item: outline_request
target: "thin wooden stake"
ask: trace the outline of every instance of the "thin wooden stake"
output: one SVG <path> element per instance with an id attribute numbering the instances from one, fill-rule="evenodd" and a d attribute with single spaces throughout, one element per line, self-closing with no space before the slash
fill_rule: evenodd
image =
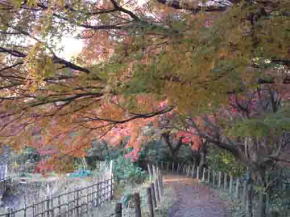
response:
<path id="1" fill-rule="evenodd" d="M 226 190 L 227 186 L 227 175 L 228 174 L 224 173 L 224 190 Z"/>
<path id="2" fill-rule="evenodd" d="M 205 179 L 205 171 L 206 173 L 204 166 L 202 170 L 203 171 L 202 174 L 202 180 L 204 183 Z"/>
<path id="3" fill-rule="evenodd" d="M 233 189 L 232 190 L 233 186 L 233 179 L 232 175 L 230 175 L 230 179 L 229 190 L 230 195 L 231 194 Z"/>
<path id="4" fill-rule="evenodd" d="M 116 203 L 115 210 L 115 217 L 122 217 L 122 203 Z"/>
<path id="5" fill-rule="evenodd" d="M 208 179 L 207 181 L 210 185 L 210 182 L 211 178 L 210 180 L 211 173 L 209 168 L 208 171 L 208 178 L 207 176 Z"/>
<path id="6" fill-rule="evenodd" d="M 222 174 L 219 170 L 218 177 L 218 188 L 222 187 L 221 186 L 221 176 Z"/>
<path id="7" fill-rule="evenodd" d="M 135 209 L 135 217 L 142 217 L 141 210 L 141 204 L 140 197 L 139 193 L 135 193 L 133 196 L 133 198 Z"/>
<path id="8" fill-rule="evenodd" d="M 239 196 L 239 186 L 240 182 L 238 178 L 236 180 L 236 187 L 235 192 L 235 196 L 238 200 Z"/>
<path id="9" fill-rule="evenodd" d="M 147 201 L 149 209 L 149 213 L 150 217 L 154 217 L 154 209 L 152 196 L 151 189 L 149 186 L 147 189 Z"/>
<path id="10" fill-rule="evenodd" d="M 195 174 L 195 165 L 193 165 L 192 169 L 192 173 L 191 177 L 194 178 Z"/>
<path id="11" fill-rule="evenodd" d="M 157 203 L 155 191 L 154 185 L 152 182 L 151 184 L 150 188 L 151 186 L 151 191 L 153 200 L 152 200 L 154 207 L 157 207 Z"/>

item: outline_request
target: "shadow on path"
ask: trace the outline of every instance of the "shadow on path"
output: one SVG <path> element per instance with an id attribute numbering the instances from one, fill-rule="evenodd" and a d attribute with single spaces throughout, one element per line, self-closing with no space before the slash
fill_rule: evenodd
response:
<path id="1" fill-rule="evenodd" d="M 173 188 L 176 197 L 173 206 L 169 210 L 168 217 L 229 217 L 226 202 L 219 198 L 218 194 L 215 190 L 211 189 L 207 186 L 199 183 L 198 180 L 182 176 L 174 175 L 165 175 L 164 178 L 164 184 L 168 186 Z"/>

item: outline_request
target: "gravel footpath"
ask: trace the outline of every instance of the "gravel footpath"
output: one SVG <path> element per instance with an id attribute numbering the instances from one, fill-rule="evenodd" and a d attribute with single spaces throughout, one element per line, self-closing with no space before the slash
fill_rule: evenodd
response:
<path id="1" fill-rule="evenodd" d="M 167 175 L 164 178 L 165 185 L 168 185 L 173 188 L 176 196 L 174 205 L 169 209 L 168 217 L 229 217 L 229 210 L 227 207 L 227 202 L 218 197 L 218 193 L 214 190 L 205 185 L 201 184 L 195 179 L 185 177 L 181 176 Z"/>

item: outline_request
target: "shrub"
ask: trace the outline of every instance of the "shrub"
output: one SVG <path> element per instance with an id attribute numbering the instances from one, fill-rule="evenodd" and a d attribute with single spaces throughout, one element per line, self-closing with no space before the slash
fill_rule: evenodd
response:
<path id="1" fill-rule="evenodd" d="M 232 154 L 226 151 L 218 149 L 219 148 L 214 147 L 210 147 L 209 150 L 208 159 L 209 167 L 211 167 L 213 169 L 231 174 L 234 176 L 241 176 L 245 173 L 245 169 L 246 169 L 241 163 L 236 160 Z"/>
<path id="2" fill-rule="evenodd" d="M 143 182 L 146 176 L 144 171 L 129 159 L 126 158 L 122 156 L 120 156 L 114 160 L 113 173 L 116 180 L 120 182 L 124 181 L 132 183 L 132 184 L 139 183 Z"/>

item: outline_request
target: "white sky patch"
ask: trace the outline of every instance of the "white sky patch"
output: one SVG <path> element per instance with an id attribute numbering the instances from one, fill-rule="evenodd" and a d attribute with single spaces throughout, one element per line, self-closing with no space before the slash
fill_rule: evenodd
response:
<path id="1" fill-rule="evenodd" d="M 64 58 L 68 60 L 77 56 L 82 51 L 84 44 L 83 40 L 68 36 L 65 37 L 61 39 L 63 40 L 60 43 L 63 48 L 61 52 L 59 52 L 60 57 Z"/>
<path id="2" fill-rule="evenodd" d="M 84 46 L 84 41 L 75 37 L 72 35 L 66 35 L 68 36 L 64 36 L 60 42 L 60 47 L 62 47 L 62 51 L 56 53 L 61 57 L 67 60 L 71 60 L 73 58 L 78 56 L 82 50 Z M 136 2 L 139 7 L 144 5 L 144 4 L 148 2 L 148 0 L 137 0 Z M 81 33 L 81 29 L 79 29 L 78 28 L 77 33 Z M 131 9 L 130 7 L 127 9 Z"/>

